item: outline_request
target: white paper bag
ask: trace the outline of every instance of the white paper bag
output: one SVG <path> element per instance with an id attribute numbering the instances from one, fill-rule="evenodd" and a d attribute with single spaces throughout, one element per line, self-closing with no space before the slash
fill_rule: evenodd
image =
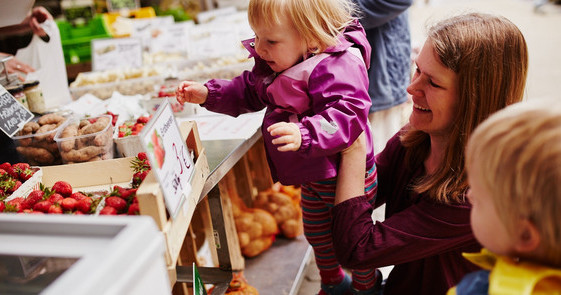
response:
<path id="1" fill-rule="evenodd" d="M 50 42 L 45 42 L 35 35 L 33 36 L 32 40 L 28 46 L 17 51 L 16 58 L 32 66 L 36 71 L 27 75 L 26 80 L 39 80 L 45 101 L 46 109 L 58 107 L 70 102 L 71 98 L 69 90 L 66 69 L 61 42 L 60 33 L 56 24 L 53 20 L 47 20 L 41 25 L 50 38 Z"/>

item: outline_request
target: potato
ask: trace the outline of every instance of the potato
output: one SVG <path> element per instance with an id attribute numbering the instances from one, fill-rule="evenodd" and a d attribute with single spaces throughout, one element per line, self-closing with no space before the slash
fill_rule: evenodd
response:
<path id="1" fill-rule="evenodd" d="M 238 232 L 238 236 L 239 242 L 241 248 L 245 247 L 249 244 L 251 240 L 249 234 L 246 232 Z"/>
<path id="2" fill-rule="evenodd" d="M 277 223 L 273 216 L 270 213 L 260 209 L 254 209 L 254 220 L 262 225 L 262 232 L 263 236 L 267 236 L 274 235 L 279 232 L 278 231 Z"/>
<path id="3" fill-rule="evenodd" d="M 259 223 L 255 222 L 253 222 L 247 232 L 248 232 L 249 235 L 252 241 L 253 240 L 259 238 L 262 236 L 263 236 L 263 225 Z"/>
<path id="4" fill-rule="evenodd" d="M 300 220 L 294 219 L 289 219 L 282 223 L 280 227 L 283 234 L 286 238 L 294 238 L 301 234 L 303 230 L 302 223 L 298 221 Z"/>

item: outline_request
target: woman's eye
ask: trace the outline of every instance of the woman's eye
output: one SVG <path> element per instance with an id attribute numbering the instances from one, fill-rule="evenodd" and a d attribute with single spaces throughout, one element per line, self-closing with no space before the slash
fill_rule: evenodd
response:
<path id="1" fill-rule="evenodd" d="M 436 84 L 431 80 L 429 80 L 430 85 L 437 88 L 441 88 L 441 86 L 437 84 Z"/>
<path id="2" fill-rule="evenodd" d="M 276 44 L 278 42 L 273 40 L 268 40 L 267 42 L 272 45 Z"/>

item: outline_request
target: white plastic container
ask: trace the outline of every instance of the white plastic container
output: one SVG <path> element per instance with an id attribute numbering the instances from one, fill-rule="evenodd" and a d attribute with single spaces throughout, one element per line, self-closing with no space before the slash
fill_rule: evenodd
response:
<path id="1" fill-rule="evenodd" d="M 45 295 L 56 294 L 120 294 L 148 295 L 157 294 L 171 294 L 171 287 L 164 258 L 165 246 L 163 235 L 157 228 L 152 218 L 148 216 L 110 216 L 40 215 L 18 214 L 0 214 L 0 267 L 23 270 L 16 274 L 12 271 L 13 279 L 7 280 L 7 275 L 0 283 L 0 289 L 28 291 Z M 59 265 L 58 269 L 54 269 L 48 261 L 58 261 L 67 262 Z M 35 277 L 30 280 L 24 277 L 29 276 L 35 271 Z"/>

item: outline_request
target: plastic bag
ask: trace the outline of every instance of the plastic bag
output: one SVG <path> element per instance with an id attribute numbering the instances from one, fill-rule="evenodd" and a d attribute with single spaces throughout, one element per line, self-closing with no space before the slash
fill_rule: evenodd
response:
<path id="1" fill-rule="evenodd" d="M 33 67 L 36 71 L 28 74 L 25 80 L 39 80 L 45 101 L 46 108 L 48 109 L 61 106 L 71 101 L 71 97 L 68 87 L 68 83 L 66 69 L 61 42 L 60 33 L 56 24 L 53 20 L 47 20 L 40 25 L 50 37 L 49 42 L 45 42 L 38 36 L 34 35 L 29 45 L 17 51 L 16 58 L 24 62 Z"/>

